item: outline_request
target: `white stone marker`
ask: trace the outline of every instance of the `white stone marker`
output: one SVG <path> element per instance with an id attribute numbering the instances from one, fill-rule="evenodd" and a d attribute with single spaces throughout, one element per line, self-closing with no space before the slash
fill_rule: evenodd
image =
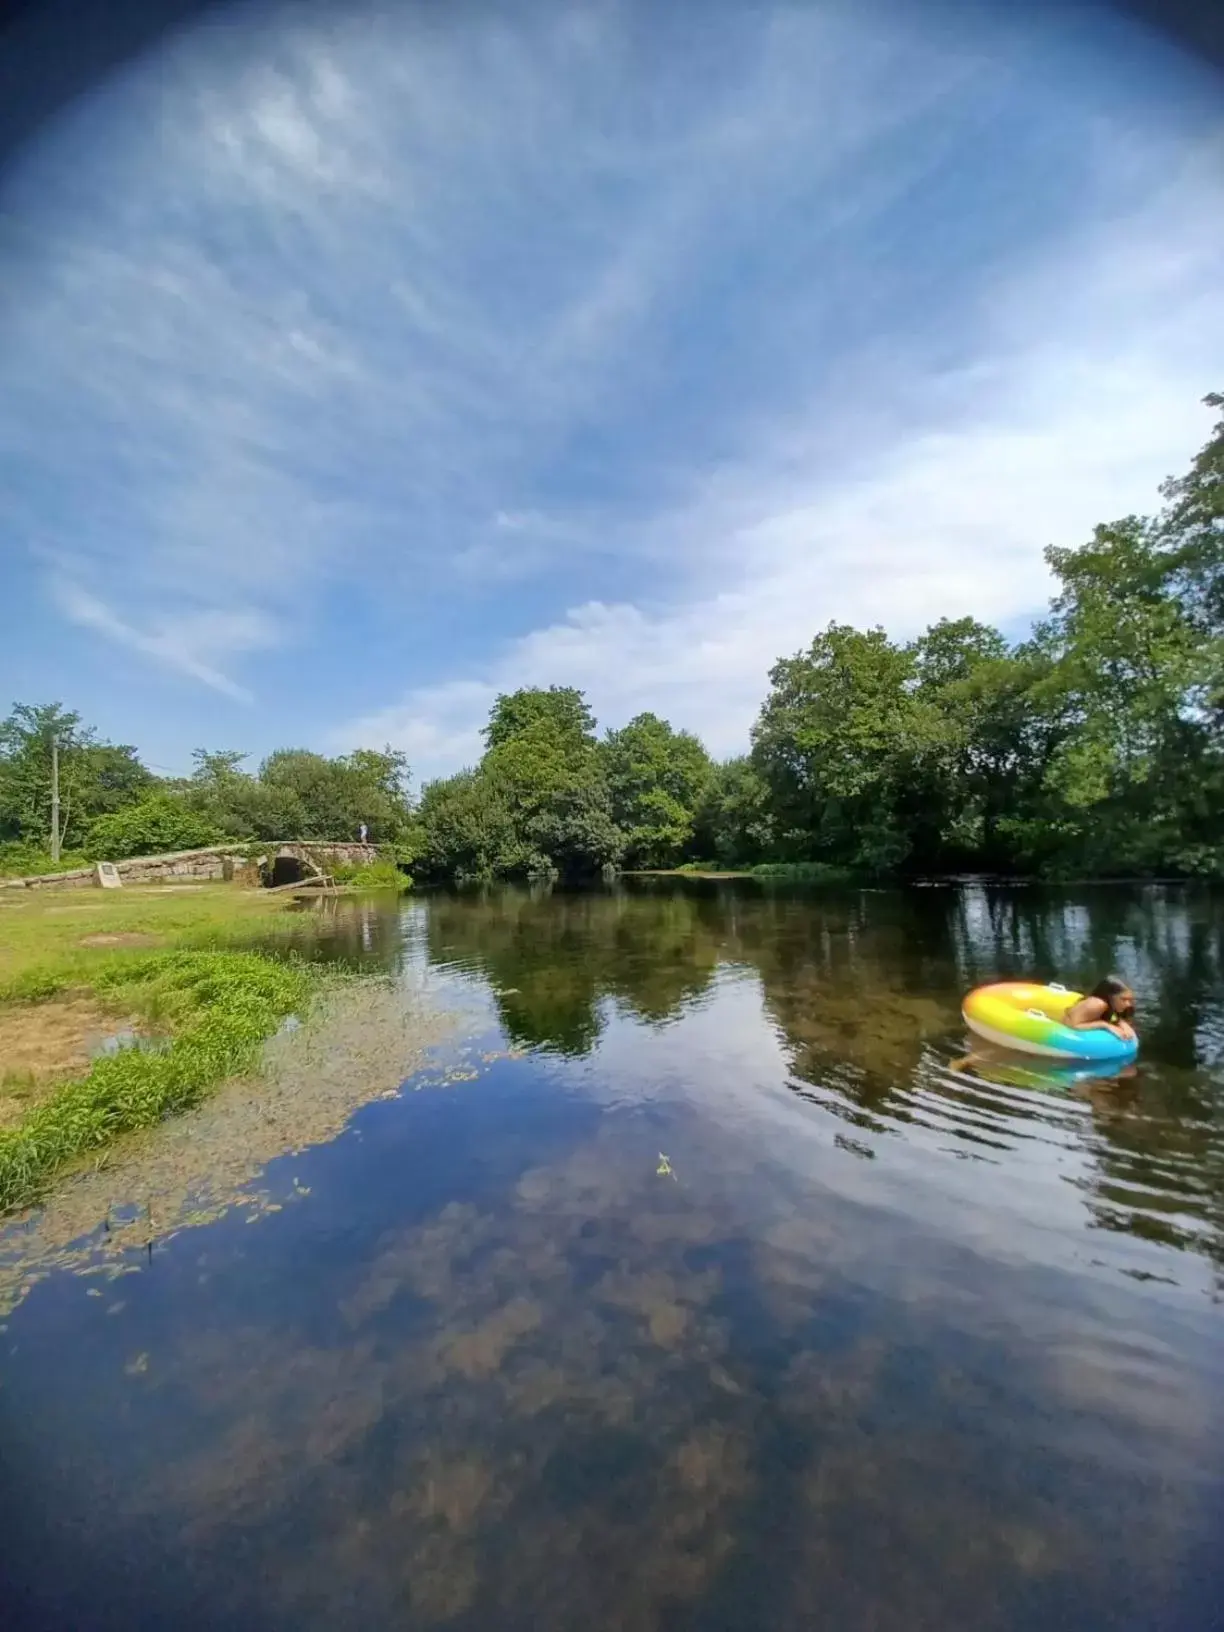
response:
<path id="1" fill-rule="evenodd" d="M 97 862 L 96 867 L 96 876 L 98 884 L 102 887 L 108 889 L 117 889 L 122 887 L 122 880 L 115 865 L 109 862 Z"/>

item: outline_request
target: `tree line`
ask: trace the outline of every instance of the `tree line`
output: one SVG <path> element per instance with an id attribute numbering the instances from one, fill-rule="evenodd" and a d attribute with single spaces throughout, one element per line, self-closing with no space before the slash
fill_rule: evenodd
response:
<path id="1" fill-rule="evenodd" d="M 278 749 L 249 772 L 241 752 L 196 750 L 190 777 L 156 777 L 139 759 L 134 747 L 103 742 L 78 714 L 56 705 L 17 705 L 0 725 L 0 874 L 33 873 L 99 859 L 111 860 L 207 846 L 229 840 L 254 842 L 287 839 L 355 840 L 364 825 L 373 841 L 393 846 L 411 836 L 413 817 L 405 756 L 394 751 L 361 750 L 334 759 L 305 749 Z M 58 770 L 58 844 L 52 844 L 52 765 Z"/>
<path id="2" fill-rule="evenodd" d="M 1085 546 L 1045 551 L 1057 587 L 1046 616 L 1018 643 L 972 618 L 942 619 L 909 643 L 891 640 L 884 631 L 829 624 L 806 649 L 775 664 L 747 754 L 716 763 L 695 736 L 648 712 L 601 736 L 582 692 L 567 687 L 529 688 L 496 698 L 479 763 L 410 795 L 405 758 L 389 749 L 329 758 L 303 750 L 278 750 L 249 773 L 240 754 L 197 752 L 192 777 L 155 779 L 130 748 L 99 742 L 74 713 L 19 705 L 0 728 L 0 866 L 45 862 L 50 808 L 50 741 L 60 744 L 62 846 L 106 859 L 233 838 L 354 838 L 362 824 L 420 877 L 459 880 L 591 877 L 610 870 L 706 863 L 725 868 L 884 876 L 967 870 L 1059 876 L 1224 876 L 1224 415 L 1186 474 L 1163 484 L 1161 510 L 1099 526 Z"/>

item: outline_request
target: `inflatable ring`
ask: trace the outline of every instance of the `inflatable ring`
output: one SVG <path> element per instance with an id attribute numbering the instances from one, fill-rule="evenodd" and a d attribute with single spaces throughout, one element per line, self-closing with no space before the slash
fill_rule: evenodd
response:
<path id="1" fill-rule="evenodd" d="M 1138 1044 L 1107 1030 L 1071 1028 L 1062 1023 L 1062 1016 L 1082 995 L 1058 986 L 1019 982 L 1006 982 L 979 987 L 967 995 L 961 1008 L 966 1025 L 977 1035 L 1000 1046 L 1052 1059 L 1106 1063 L 1130 1061 L 1137 1054 Z"/>

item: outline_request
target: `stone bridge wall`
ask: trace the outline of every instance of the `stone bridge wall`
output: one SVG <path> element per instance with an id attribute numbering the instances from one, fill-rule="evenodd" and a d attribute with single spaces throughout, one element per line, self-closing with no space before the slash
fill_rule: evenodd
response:
<path id="1" fill-rule="evenodd" d="M 288 841 L 252 847 L 245 844 L 223 845 L 118 861 L 114 865 L 124 883 L 152 883 L 185 880 L 198 882 L 228 880 L 258 884 L 260 863 L 270 868 L 278 858 L 292 858 L 326 873 L 339 864 L 363 864 L 379 858 L 378 845 L 341 842 Z M 0 889 L 54 889 L 91 887 L 99 883 L 93 866 L 61 872 L 0 881 Z"/>

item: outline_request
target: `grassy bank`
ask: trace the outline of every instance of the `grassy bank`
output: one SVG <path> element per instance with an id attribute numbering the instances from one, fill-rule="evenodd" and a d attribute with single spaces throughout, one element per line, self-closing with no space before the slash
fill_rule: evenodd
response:
<path id="1" fill-rule="evenodd" d="M 90 962 L 109 950 L 127 944 L 140 949 L 189 946 L 195 949 L 237 943 L 255 933 L 292 932 L 295 921 L 286 897 L 224 884 L 193 886 L 146 886 L 111 892 L 93 889 L 0 893 L 0 985 L 32 964 L 72 956 L 85 972 Z"/>
<path id="2" fill-rule="evenodd" d="M 692 861 L 673 868 L 632 870 L 626 876 L 674 876 L 722 879 L 753 879 L 797 883 L 816 883 L 838 885 L 862 882 L 862 876 L 848 869 L 817 862 L 797 863 L 761 863 L 745 869 L 726 868 L 715 862 Z"/>
<path id="3" fill-rule="evenodd" d="M 306 1009 L 319 976 L 304 965 L 284 963 L 252 953 L 218 951 L 110 955 L 88 970 L 88 988 L 104 1007 L 144 1020 L 152 1041 L 97 1057 L 82 1077 L 60 1084 L 47 1100 L 31 1108 L 15 1127 L 0 1131 L 0 1211 L 34 1200 L 50 1176 L 65 1164 L 103 1146 L 119 1134 L 150 1125 L 197 1102 L 216 1082 L 252 1066 L 265 1040 L 287 1015 Z M 58 971 L 46 965 L 28 970 L 0 990 L 0 1004 L 45 1002 L 80 986 L 82 972 L 78 963 L 67 963 Z"/>
<path id="4" fill-rule="evenodd" d="M 393 859 L 384 857 L 374 862 L 361 864 L 338 864 L 332 870 L 332 877 L 337 884 L 353 889 L 373 891 L 391 890 L 405 894 L 412 886 L 412 879 L 407 873 L 401 872 Z"/>
<path id="5" fill-rule="evenodd" d="M 99 1016 L 113 1016 L 139 1040 L 55 1074 L 35 1075 L 15 1101 L 16 1115 L 0 1131 L 0 1211 L 34 1200 L 54 1173 L 127 1131 L 150 1125 L 195 1103 L 221 1080 L 252 1067 L 263 1044 L 287 1015 L 306 1010 L 322 975 L 305 964 L 267 957 L 243 947 L 253 934 L 292 933 L 295 921 L 284 900 L 220 885 L 179 891 L 156 888 L 112 894 L 64 892 L 23 899 L 0 907 L 0 1024 L 41 1017 L 48 1038 L 68 1022 L 69 1010 L 86 999 Z"/>

